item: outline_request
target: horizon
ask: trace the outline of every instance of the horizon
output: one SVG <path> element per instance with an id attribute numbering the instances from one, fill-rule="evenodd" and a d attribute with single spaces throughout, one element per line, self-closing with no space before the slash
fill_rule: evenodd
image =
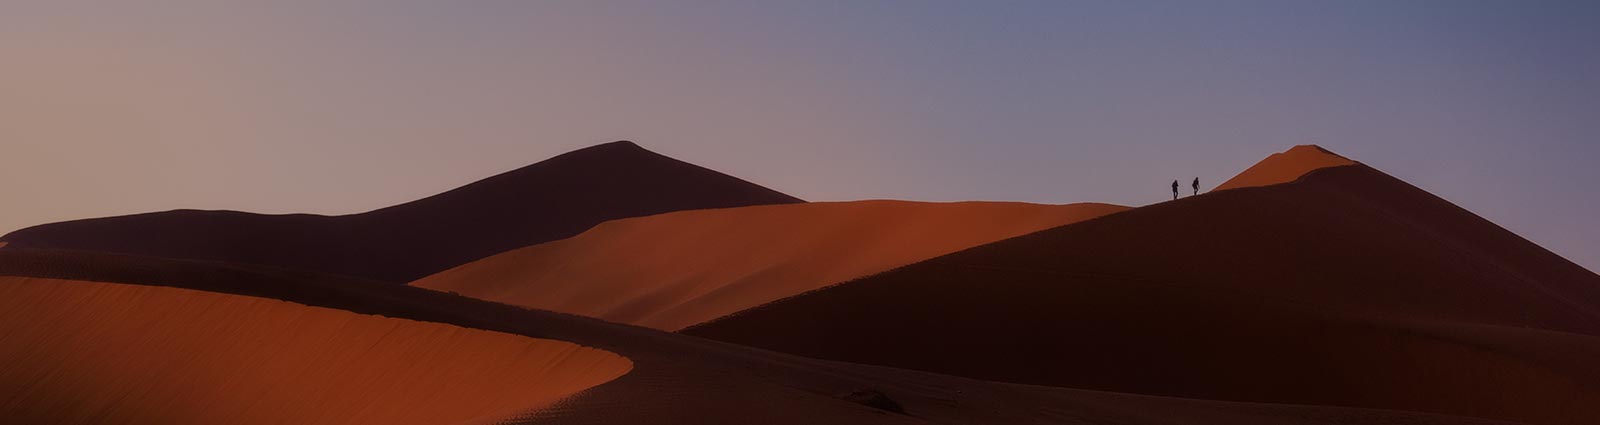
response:
<path id="1" fill-rule="evenodd" d="M 286 3 L 234 8 L 203 4 L 100 7 L 43 2 L 10 6 L 0 21 L 1 113 L 13 118 L 0 126 L 7 162 L 0 170 L 0 196 L 8 200 L 0 233 L 58 221 L 177 209 L 222 209 L 266 213 L 350 214 L 415 200 L 582 147 L 619 140 L 808 200 L 898 199 L 932 201 L 1100 202 L 1140 207 L 1166 199 L 1168 182 L 1198 177 L 1207 191 L 1270 154 L 1313 143 L 1425 189 L 1589 269 L 1600 269 L 1600 227 L 1589 224 L 1600 203 L 1588 194 L 1600 175 L 1586 160 L 1600 157 L 1600 123 L 1588 118 L 1600 104 L 1600 54 L 1583 42 L 1600 37 L 1600 6 L 1583 2 L 1459 4 L 1455 2 L 1307 4 L 1241 2 L 1222 5 L 1017 3 L 995 8 L 952 3 L 761 4 L 547 3 L 538 4 Z"/>

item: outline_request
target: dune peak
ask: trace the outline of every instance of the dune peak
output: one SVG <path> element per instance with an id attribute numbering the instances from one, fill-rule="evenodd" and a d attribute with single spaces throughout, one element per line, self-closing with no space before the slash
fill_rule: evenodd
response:
<path id="1" fill-rule="evenodd" d="M 1292 182 L 1309 173 L 1324 168 L 1356 164 L 1358 163 L 1315 144 L 1296 145 L 1283 152 L 1275 153 L 1250 167 L 1217 187 L 1212 191 L 1251 187 L 1258 187 Z"/>
<path id="2" fill-rule="evenodd" d="M 258 214 L 234 211 L 180 210 L 71 221 L 33 226 L 0 236 L 17 247 L 68 249 L 264 265 L 359 277 L 400 284 L 505 251 L 574 236 L 604 221 L 686 210 L 798 203 L 804 200 L 726 174 L 650 151 L 626 139 L 571 151 L 424 198 L 363 213 L 334 216 L 302 214 Z"/>
<path id="3" fill-rule="evenodd" d="M 619 140 L 611 142 L 603 143 L 584 148 L 579 150 L 590 150 L 631 151 L 636 151 L 651 152 L 650 150 L 630 140 Z"/>

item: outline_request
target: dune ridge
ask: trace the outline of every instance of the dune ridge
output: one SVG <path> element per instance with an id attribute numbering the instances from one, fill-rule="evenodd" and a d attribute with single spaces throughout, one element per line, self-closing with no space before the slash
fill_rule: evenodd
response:
<path id="1" fill-rule="evenodd" d="M 985 245 L 768 304 L 683 330 L 687 334 L 816 358 L 899 367 L 1000 381 L 1205 399 L 1367 407 L 1453 414 L 1544 424 L 1582 424 L 1600 421 L 1600 310 L 1600 277 L 1459 207 L 1363 164 L 1320 168 L 1289 183 L 1218 192 L 1145 207 Z"/>
<path id="2" fill-rule="evenodd" d="M 1094 203 L 1051 205 L 1005 202 L 971 202 L 941 203 L 877 200 L 773 205 L 678 212 L 606 222 L 572 238 L 506 252 L 436 274 L 411 285 L 534 308 L 570 313 L 667 330 L 675 330 L 788 296 L 982 244 L 1121 211 L 1128 207 Z"/>
<path id="3" fill-rule="evenodd" d="M 1246 187 L 1258 187 L 1292 182 L 1313 171 L 1325 168 L 1358 164 L 1356 162 L 1315 145 L 1297 145 L 1286 151 L 1273 154 L 1226 181 L 1212 190 L 1218 191 Z"/>
<path id="4" fill-rule="evenodd" d="M 508 415 L 545 406 L 560 398 L 624 375 L 633 366 L 629 360 L 613 353 L 569 343 L 425 322 L 366 315 L 261 298 L 175 288 L 36 278 L 0 277 L 0 396 L 0 416 L 13 423 L 238 423 L 359 423 L 434 424 Z"/>
<path id="5" fill-rule="evenodd" d="M 580 149 L 422 199 L 359 214 L 329 216 L 306 214 L 267 215 L 233 211 L 181 210 L 61 222 L 24 228 L 0 237 L 15 247 L 112 252 L 148 256 L 257 264 L 403 283 L 499 252 L 573 236 L 598 223 L 614 219 L 683 210 L 804 202 L 797 198 L 727 175 L 655 153 L 623 140 Z"/>

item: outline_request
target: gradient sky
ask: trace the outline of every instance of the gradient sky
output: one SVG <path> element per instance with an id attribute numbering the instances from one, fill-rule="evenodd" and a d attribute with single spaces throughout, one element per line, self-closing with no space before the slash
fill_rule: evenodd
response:
<path id="1" fill-rule="evenodd" d="M 1270 153 L 1314 142 L 1438 194 L 1594 270 L 1600 269 L 1600 166 L 1600 2 L 1480 1 L 1201 2 L 937 1 L 636 1 L 207 1 L 0 1 L 0 232 L 51 221 L 179 208 L 232 209 L 262 212 L 354 213 L 418 198 L 584 146 L 621 139 L 814 201 L 859 199 L 1089 201 L 1141 205 L 1165 199 L 1170 181 L 1198 176 L 1210 188 Z"/>

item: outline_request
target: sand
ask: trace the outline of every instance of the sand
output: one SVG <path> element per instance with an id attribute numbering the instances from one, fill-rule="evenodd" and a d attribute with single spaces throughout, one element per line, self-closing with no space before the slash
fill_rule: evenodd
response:
<path id="1" fill-rule="evenodd" d="M 907 368 L 991 380 L 1191 398 L 1413 410 L 1549 424 L 1600 423 L 1600 313 L 1600 277 L 1465 210 L 1371 168 L 1360 164 L 1322 168 L 1287 184 L 1225 191 L 1153 205 L 994 243 L 772 303 L 688 329 L 684 333 L 810 357 Z"/>
<path id="2" fill-rule="evenodd" d="M 635 367 L 623 376 L 506 423 L 573 424 L 682 424 L 686 423 L 835 424 L 1076 424 L 1095 423 L 1144 424 L 1226 423 L 1231 424 L 1489 424 L 1502 422 L 1411 412 L 1327 406 L 1223 402 L 996 383 L 882 367 L 813 360 L 677 334 L 575 316 L 513 307 L 419 288 L 333 276 L 225 264 L 78 252 L 54 252 L 22 249 L 0 251 L 0 275 L 61 276 L 171 286 L 287 299 L 301 303 L 573 342 L 625 355 Z M 878 393 L 900 406 L 903 414 L 849 401 L 851 393 Z M 275 412 L 263 412 L 264 416 L 276 419 Z"/>
<path id="3" fill-rule="evenodd" d="M 1047 205 L 1003 202 L 934 203 L 898 201 L 859 201 L 777 205 L 679 212 L 607 222 L 573 238 L 510 251 L 446 271 L 412 283 L 417 286 L 528 307 L 583 315 L 666 330 L 675 330 L 789 296 L 978 245 L 1122 211 L 1128 208 L 1104 204 Z"/>
<path id="4" fill-rule="evenodd" d="M 258 423 L 301 423 L 308 412 L 349 412 L 335 422 L 372 422 L 349 415 L 389 415 L 402 421 L 603 424 L 759 423 L 766 424 L 1086 424 L 1485 424 L 1511 420 L 1536 424 L 1600 424 L 1600 277 L 1457 207 L 1361 164 L 1304 170 L 1289 183 L 1223 191 L 1116 213 L 993 242 L 749 308 L 675 333 L 493 302 L 385 281 L 257 265 L 10 246 L 0 250 L 0 277 L 0 301 L 0 363 L 13 366 L 0 377 L 0 418 L 18 422 L 96 422 L 215 423 L 242 417 Z M 610 381 L 562 364 L 585 356 L 549 354 L 543 344 L 575 344 L 633 367 Z M 387 412 L 436 405 L 452 417 L 423 419 Z M 680 236 L 693 241 L 725 240 L 716 222 L 704 234 Z M 743 291 L 736 283 L 681 303 Z M 585 382 L 546 387 L 564 373 L 576 373 Z M 72 403 L 106 406 L 87 418 Z M 915 240 L 943 240 L 936 228 Z M 708 244 L 695 242 L 674 246 L 690 252 Z M 596 251 L 637 249 L 610 243 Z M 842 237 L 822 231 L 823 242 Z"/>
<path id="5" fill-rule="evenodd" d="M 591 226 L 609 220 L 684 210 L 804 202 L 753 183 L 661 155 L 625 141 L 604 144 L 574 151 L 426 198 L 365 213 L 335 216 L 303 214 L 268 215 L 231 211 L 183 210 L 53 223 L 15 231 L 0 238 L 17 247 L 87 250 L 173 258 L 210 260 L 263 265 L 352 276 L 401 284 L 500 252 L 577 235 Z"/>
<path id="6" fill-rule="evenodd" d="M 564 342 L 409 320 L 366 315 L 261 298 L 173 288 L 34 278 L 0 277 L 0 378 L 0 414 L 7 423 L 118 423 L 141 424 L 393 423 L 434 424 L 508 415 L 548 405 L 557 399 L 624 375 L 632 362 L 612 353 Z"/>
<path id="7" fill-rule="evenodd" d="M 1246 187 L 1257 187 L 1292 182 L 1313 171 L 1324 168 L 1356 164 L 1353 161 L 1315 145 L 1298 145 L 1284 152 L 1273 154 L 1220 185 L 1212 191 L 1216 191 Z"/>

